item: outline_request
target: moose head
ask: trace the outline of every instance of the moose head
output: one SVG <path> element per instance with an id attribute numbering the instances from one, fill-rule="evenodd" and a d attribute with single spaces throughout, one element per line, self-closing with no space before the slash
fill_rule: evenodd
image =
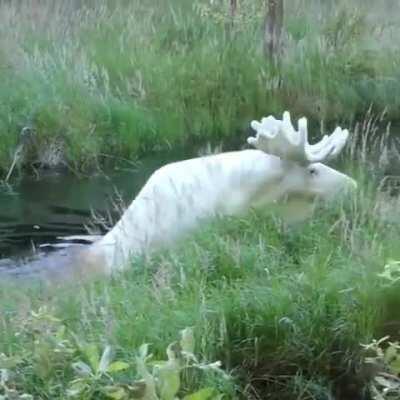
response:
<path id="1" fill-rule="evenodd" d="M 283 176 L 279 182 L 279 190 L 289 199 L 313 199 L 318 197 L 327 200 L 334 198 L 337 194 L 357 188 L 357 184 L 353 179 L 342 173 L 323 164 L 337 157 L 345 145 L 349 135 L 348 130 L 337 127 L 331 135 L 326 135 L 318 142 L 314 144 L 309 144 L 308 137 L 307 118 L 298 119 L 298 131 L 293 127 L 289 112 L 285 111 L 282 120 L 275 119 L 272 115 L 259 121 L 252 121 L 251 126 L 256 131 L 256 136 L 247 138 L 248 143 L 258 149 L 268 154 L 279 158 Z"/>

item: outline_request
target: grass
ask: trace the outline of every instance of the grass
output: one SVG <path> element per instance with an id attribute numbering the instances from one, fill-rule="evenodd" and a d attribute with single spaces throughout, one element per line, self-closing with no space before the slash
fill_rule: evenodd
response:
<path id="1" fill-rule="evenodd" d="M 390 333 L 392 340 L 399 340 L 399 282 L 379 276 L 390 259 L 399 260 L 399 201 L 384 194 L 380 185 L 388 160 L 373 160 L 364 144 L 363 133 L 368 132 L 375 150 L 381 155 L 388 151 L 369 121 L 359 128 L 347 155 L 362 189 L 351 202 L 320 209 L 312 219 L 296 227 L 287 227 L 278 219 L 262 213 L 219 221 L 190 238 L 174 251 L 160 254 L 149 260 L 133 260 L 131 269 L 109 281 L 99 281 L 85 286 L 55 290 L 0 288 L 0 395 L 17 398 L 63 399 L 74 396 L 81 399 L 138 398 L 143 374 L 143 343 L 148 343 L 156 359 L 165 359 L 167 345 L 179 339 L 179 331 L 191 326 L 195 336 L 195 353 L 200 363 L 220 361 L 229 378 L 214 369 L 192 365 L 180 371 L 179 397 L 211 387 L 229 399 L 339 399 L 368 397 L 368 388 L 375 373 L 366 367 L 363 345 Z M 33 126 L 36 132 L 23 157 L 25 165 L 40 166 L 44 151 L 59 142 L 66 165 L 75 172 L 102 166 L 109 157 L 131 158 L 160 149 L 230 139 L 244 131 L 250 119 L 285 109 L 331 124 L 338 121 L 350 123 L 373 103 L 378 109 L 387 107 L 388 118 L 398 120 L 398 50 L 391 45 L 399 27 L 385 14 L 379 16 L 372 4 L 370 14 L 341 5 L 330 13 L 301 0 L 293 0 L 286 14 L 286 50 L 278 69 L 262 56 L 260 28 L 262 17 L 255 8 L 242 9 L 231 33 L 227 34 L 223 9 L 203 1 L 197 10 L 184 1 L 151 1 L 151 6 L 138 1 L 91 1 L 81 2 L 1 2 L 0 7 L 0 66 L 3 78 L 0 83 L 0 167 L 6 175 L 23 126 Z M 184 368 L 188 361 L 176 350 Z M 219 398 L 204 392 L 201 398 Z"/>
<path id="2" fill-rule="evenodd" d="M 199 1 L 195 2 L 153 0 L 149 2 L 103 0 L 95 2 L 88 1 L 56 3 L 50 1 L 2 2 L 0 9 L 2 40 L 0 44 L 0 67 L 3 78 L 0 83 L 0 167 L 5 177 L 12 160 L 22 126 L 33 126 L 36 132 L 21 159 L 21 164 L 29 169 L 49 165 L 50 152 L 60 148 L 62 154 L 61 161 L 73 171 L 86 171 L 119 161 L 173 146 L 191 146 L 209 141 L 217 142 L 244 136 L 250 120 L 265 114 L 291 110 L 294 115 L 304 114 L 316 121 L 347 123 L 366 111 L 374 103 L 377 112 L 387 106 L 390 120 L 399 120 L 398 74 L 399 54 L 393 43 L 397 41 L 399 26 L 393 10 L 385 13 L 373 3 L 354 2 L 352 6 L 340 1 L 332 11 L 317 1 L 292 0 L 287 4 L 285 18 L 285 53 L 278 68 L 262 55 L 262 2 L 243 0 L 232 29 L 227 31 L 228 22 L 224 2 Z"/>
<path id="3" fill-rule="evenodd" d="M 204 399 L 219 398 L 204 392 L 210 388 L 230 399 L 368 399 L 368 392 L 376 372 L 365 363 L 366 354 L 362 345 L 389 334 L 391 342 L 400 339 L 398 283 L 395 267 L 389 260 L 400 260 L 400 250 L 398 246 L 400 216 L 398 199 L 381 191 L 379 162 L 349 146 L 354 173 L 361 186 L 357 195 L 346 202 L 318 209 L 314 217 L 300 225 L 289 227 L 267 213 L 252 213 L 244 218 L 228 218 L 205 227 L 173 250 L 159 254 L 148 260 L 133 260 L 131 268 L 110 281 L 99 281 L 80 287 L 46 290 L 35 288 L 24 291 L 1 287 L 0 369 L 8 371 L 7 379 L 3 378 L 3 387 L 44 399 L 65 399 L 72 389 L 78 390 L 78 399 L 130 398 L 139 383 L 132 383 L 144 375 L 137 360 L 140 346 L 148 342 L 156 359 L 165 359 L 165 350 L 170 343 L 179 339 L 179 331 L 191 326 L 195 336 L 195 353 L 200 363 L 220 361 L 229 378 L 214 369 L 199 369 L 195 365 L 181 372 L 179 398 L 203 388 Z M 109 373 L 82 373 L 82 369 L 98 370 L 100 355 L 110 345 L 120 369 Z M 370 118 L 364 125 L 373 140 L 374 124 Z M 389 263 L 393 268 L 393 275 L 382 274 Z M 361 142 L 364 136 L 360 130 L 358 138 Z"/>

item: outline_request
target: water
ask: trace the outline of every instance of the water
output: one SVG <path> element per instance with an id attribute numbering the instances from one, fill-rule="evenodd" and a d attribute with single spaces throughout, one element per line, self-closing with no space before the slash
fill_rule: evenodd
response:
<path id="1" fill-rule="evenodd" d="M 120 213 L 113 205 L 119 197 L 123 204 L 129 205 L 153 171 L 165 163 L 180 158 L 170 154 L 142 160 L 137 166 L 128 170 L 110 171 L 87 178 L 79 178 L 73 175 L 52 173 L 42 174 L 40 178 L 26 177 L 8 186 L 0 186 L 0 259 L 19 256 L 31 253 L 33 249 L 46 244 L 59 242 L 59 237 L 71 235 L 87 234 L 87 226 L 95 227 L 99 233 L 104 233 L 108 227 L 98 223 L 93 224 L 93 211 L 108 221 L 117 219 Z"/>

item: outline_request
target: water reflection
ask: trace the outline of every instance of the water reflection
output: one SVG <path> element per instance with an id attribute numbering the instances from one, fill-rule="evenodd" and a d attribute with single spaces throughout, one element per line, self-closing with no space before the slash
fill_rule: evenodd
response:
<path id="1" fill-rule="evenodd" d="M 125 204 L 129 204 L 153 171 L 166 162 L 177 159 L 177 156 L 170 155 L 141 161 L 136 170 L 112 171 L 92 177 L 83 179 L 70 175 L 50 174 L 42 176 L 38 179 L 27 177 L 12 185 L 6 185 L 0 186 L 0 258 L 27 254 L 34 248 L 46 243 L 55 243 L 60 236 L 87 234 L 87 224 L 92 224 L 92 209 L 98 215 L 106 217 L 117 218 L 118 211 L 112 207 L 112 201 L 118 193 Z M 96 224 L 97 231 L 104 233 L 106 228 L 100 224 Z"/>

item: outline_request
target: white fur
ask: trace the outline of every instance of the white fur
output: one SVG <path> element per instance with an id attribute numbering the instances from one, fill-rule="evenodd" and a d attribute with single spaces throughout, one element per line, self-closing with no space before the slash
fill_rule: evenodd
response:
<path id="1" fill-rule="evenodd" d="M 94 245 L 96 250 L 105 255 L 108 272 L 122 268 L 128 263 L 130 257 L 143 254 L 172 244 L 184 235 L 196 228 L 201 222 L 220 215 L 236 215 L 245 212 L 253 207 L 265 207 L 269 205 L 282 203 L 290 196 L 305 195 L 307 205 L 316 197 L 329 198 L 346 188 L 355 187 L 355 182 L 347 176 L 333 169 L 318 163 L 305 166 L 287 161 L 259 150 L 243 150 L 187 160 L 166 165 L 155 172 L 148 181 L 113 229 Z"/>

